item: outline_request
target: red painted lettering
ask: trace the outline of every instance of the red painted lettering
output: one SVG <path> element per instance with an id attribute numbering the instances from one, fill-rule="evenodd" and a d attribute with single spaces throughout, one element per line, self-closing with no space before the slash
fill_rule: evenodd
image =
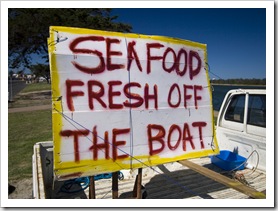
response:
<path id="1" fill-rule="evenodd" d="M 179 106 L 181 101 L 181 94 L 180 89 L 178 85 L 179 84 L 173 84 L 170 89 L 168 95 L 168 105 L 171 107 L 175 108 Z M 177 89 L 178 99 L 177 103 L 175 104 L 173 104 L 171 98 L 172 100 L 172 94 L 175 88 Z"/>
<path id="2" fill-rule="evenodd" d="M 135 48 L 136 42 L 134 40 L 127 43 L 127 64 L 119 63 L 115 62 L 114 58 L 121 58 L 123 54 L 121 50 L 114 50 L 118 47 L 120 48 L 122 39 L 112 38 L 105 38 L 101 36 L 88 36 L 86 37 L 79 37 L 75 39 L 70 43 L 69 48 L 74 54 L 83 54 L 94 55 L 94 59 L 92 60 L 92 64 L 97 64 L 92 67 L 83 65 L 75 61 L 72 61 L 72 64 L 79 70 L 85 73 L 90 74 L 96 74 L 104 72 L 105 70 L 112 71 L 118 69 L 124 69 L 127 65 L 127 69 L 129 72 L 133 61 L 135 60 L 137 67 L 141 72 L 143 71 L 138 54 Z M 189 77 L 191 81 L 200 73 L 202 65 L 202 61 L 200 56 L 197 51 L 190 50 L 189 53 L 183 48 L 180 48 L 176 53 L 173 48 L 167 47 L 166 50 L 160 48 L 166 47 L 164 45 L 158 42 L 153 43 L 146 43 L 147 61 L 146 70 L 147 74 L 150 74 L 152 70 L 152 61 L 162 60 L 162 67 L 164 71 L 170 73 L 175 70 L 178 76 L 184 76 L 189 66 Z M 101 42 L 105 41 L 106 47 L 106 52 L 102 52 L 95 49 L 83 48 L 79 48 L 78 45 L 83 42 L 89 42 L 87 41 L 96 42 Z M 104 60 L 103 54 L 106 55 L 106 65 Z"/>
<path id="3" fill-rule="evenodd" d="M 111 109 L 122 109 L 123 107 L 123 105 L 122 104 L 118 104 L 114 103 L 114 97 L 116 96 L 120 96 L 121 94 L 121 92 L 119 91 L 114 91 L 113 88 L 115 86 L 121 85 L 123 83 L 120 81 L 109 81 L 108 83 L 109 89 L 108 93 L 109 107 Z"/>
<path id="4" fill-rule="evenodd" d="M 88 81 L 88 99 L 90 109 L 93 110 L 94 108 L 94 99 L 96 99 L 104 108 L 108 108 L 107 107 L 105 103 L 101 98 L 104 94 L 104 88 L 103 84 L 98 81 L 93 80 L 89 80 L 91 81 Z M 98 87 L 98 91 L 93 91 L 93 87 L 97 87 L 96 86 Z"/>
<path id="5" fill-rule="evenodd" d="M 139 58 L 136 51 L 135 51 L 134 47 L 136 43 L 137 42 L 133 41 L 129 43 L 128 44 L 128 53 L 127 58 L 128 56 L 128 62 L 127 69 L 129 72 L 131 65 L 132 61 L 135 59 L 138 69 L 142 72 L 142 66 L 141 66 Z"/>
<path id="6" fill-rule="evenodd" d="M 176 148 L 179 146 L 181 139 L 181 132 L 182 134 L 180 127 L 178 125 L 172 124 L 174 125 L 170 125 L 172 126 L 170 127 L 167 141 L 169 149 L 172 150 L 178 149 Z M 172 139 L 171 141 L 172 133 L 175 131 L 179 132 L 178 133 L 178 138 L 175 145 L 173 147 L 171 144 Z"/>
<path id="7" fill-rule="evenodd" d="M 149 124 L 147 127 L 148 139 L 149 149 L 149 153 L 151 156 L 157 154 L 159 154 L 164 148 L 165 144 L 163 139 L 165 136 L 165 130 L 162 125 Z M 153 142 L 159 142 L 161 144 L 160 148 L 154 149 L 153 146 Z M 157 134 L 154 136 L 153 137 L 152 130 L 158 130 Z"/>
<path id="8" fill-rule="evenodd" d="M 123 64 L 113 64 L 112 62 L 112 58 L 110 57 L 115 56 L 121 56 L 122 54 L 122 52 L 118 51 L 112 51 L 111 49 L 111 45 L 114 44 L 119 44 L 120 42 L 120 40 L 118 39 L 113 39 L 107 38 L 106 40 L 107 46 L 106 44 L 107 52 L 107 70 L 111 70 L 110 71 L 117 69 L 121 69 L 125 68 L 125 65 Z"/>
<path id="9" fill-rule="evenodd" d="M 176 71 L 178 75 L 183 76 L 185 75 L 187 68 L 187 53 L 184 49 L 180 49 L 178 53 L 177 60 L 176 64 L 177 62 L 176 69 L 177 67 Z M 182 71 L 180 69 L 180 64 L 184 64 L 184 67 Z M 184 55 L 184 60 L 186 61 L 182 62 L 179 60 L 181 60 L 181 56 Z"/>
<path id="10" fill-rule="evenodd" d="M 202 97 L 198 95 L 197 94 L 197 90 L 202 90 L 203 89 L 202 86 L 196 85 L 194 85 L 194 100 L 195 108 L 198 109 L 198 105 L 197 101 L 202 99 Z"/>
<path id="11" fill-rule="evenodd" d="M 187 123 L 184 123 L 183 134 L 183 149 L 184 151 L 188 150 L 186 148 L 186 141 L 190 141 L 188 142 L 190 143 L 193 150 L 195 149 L 195 146 L 193 142 L 189 127 Z"/>
<path id="12" fill-rule="evenodd" d="M 202 62 L 200 57 L 198 53 L 194 51 L 190 51 L 189 54 L 189 70 L 190 80 L 193 80 L 193 76 L 194 77 L 199 74 L 199 73 L 201 69 L 201 64 Z M 193 69 L 193 61 L 194 57 L 197 61 L 197 65 L 195 69 Z"/>
<path id="13" fill-rule="evenodd" d="M 171 150 L 173 151 L 177 149 L 180 145 L 182 140 L 182 150 L 184 151 L 188 151 L 187 147 L 189 142 L 190 145 L 192 150 L 195 150 L 195 145 L 193 141 L 194 140 L 192 135 L 191 134 L 190 128 L 188 124 L 184 122 L 183 128 L 183 132 L 180 126 L 179 126 L 175 124 L 171 125 L 168 131 L 165 131 L 164 127 L 161 125 L 153 124 L 149 124 L 147 127 L 148 142 L 149 148 L 149 155 L 154 155 L 158 154 L 162 152 L 166 146 Z M 204 144 L 202 134 L 202 128 L 206 126 L 206 122 L 193 122 L 192 125 L 194 127 L 198 127 L 201 146 L 202 149 L 204 149 Z M 164 139 L 167 133 L 165 132 L 168 132 L 167 139 L 167 146 L 165 143 Z M 155 132 L 153 131 L 157 131 L 156 134 L 152 134 Z M 153 147 L 155 146 L 156 148 Z"/>
<path id="14" fill-rule="evenodd" d="M 82 91 L 72 91 L 72 87 L 75 86 L 82 86 L 85 84 L 82 81 L 78 80 L 66 80 L 66 93 L 67 105 L 70 111 L 74 111 L 73 100 L 72 98 L 78 96 L 84 96 L 84 92 Z"/>
<path id="15" fill-rule="evenodd" d="M 79 136 L 87 136 L 89 134 L 89 130 L 79 130 L 75 131 L 69 130 L 63 130 L 65 131 L 61 131 L 60 134 L 61 136 L 65 136 L 68 137 L 73 136 L 74 146 L 74 161 L 78 163 L 79 163 L 80 159 L 79 148 Z"/>
<path id="16" fill-rule="evenodd" d="M 112 137 L 113 148 L 112 153 L 113 151 L 113 160 L 115 161 L 117 159 L 123 159 L 128 157 L 130 155 L 126 154 L 118 155 L 118 147 L 126 144 L 126 141 L 122 140 L 121 141 L 117 140 L 117 136 L 119 135 L 126 134 L 130 133 L 130 128 L 125 128 L 127 129 L 113 129 L 113 139 Z"/>
<path id="17" fill-rule="evenodd" d="M 202 134 L 202 127 L 204 127 L 208 124 L 205 122 L 196 122 L 192 123 L 193 128 L 194 127 L 198 127 L 199 131 L 199 136 L 200 140 L 201 148 L 204 149 L 204 144 Z"/>
<path id="18" fill-rule="evenodd" d="M 166 72 L 171 73 L 176 67 L 176 55 L 173 49 L 168 47 L 164 53 L 163 56 L 163 61 L 162 65 L 163 63 L 163 68 Z M 167 55 L 170 51 L 171 52 L 173 56 L 173 63 L 171 67 L 167 68 L 165 62 Z M 167 62 L 168 65 L 170 62 Z"/>
<path id="19" fill-rule="evenodd" d="M 99 59 L 99 63 L 97 66 L 93 67 L 89 67 L 83 66 L 78 63 L 74 61 L 72 61 L 72 63 L 76 68 L 82 72 L 89 74 L 95 74 L 102 73 L 105 69 L 105 64 L 102 52 L 95 50 L 81 48 L 77 48 L 77 45 L 85 41 L 94 41 L 98 42 L 106 40 L 103 38 L 105 37 L 95 36 L 90 36 L 86 37 L 79 37 L 72 41 L 69 47 L 71 51 L 75 54 L 87 54 L 91 55 L 94 54 Z M 95 63 L 95 59 L 92 63 L 94 64 Z"/>
<path id="20" fill-rule="evenodd" d="M 104 136 L 104 143 L 100 144 L 98 142 L 98 136 L 96 126 L 93 129 L 93 145 L 88 149 L 91 150 L 92 150 L 93 154 L 93 158 L 94 160 L 98 160 L 98 151 L 104 149 L 105 153 L 105 159 L 109 159 L 109 148 L 108 135 L 108 131 L 105 131 Z"/>
<path id="21" fill-rule="evenodd" d="M 151 71 L 151 61 L 154 60 L 161 60 L 162 58 L 162 56 L 152 56 L 151 54 L 151 50 L 152 48 L 159 49 L 165 46 L 159 43 L 148 43 L 147 46 L 147 73 L 148 75 Z"/>
<path id="22" fill-rule="evenodd" d="M 140 84 L 135 82 L 133 82 L 126 84 L 124 87 L 124 93 L 127 98 L 130 99 L 130 101 L 128 100 L 127 100 L 123 103 L 125 107 L 135 108 L 140 107 L 143 103 L 144 101 L 142 97 L 138 94 L 132 93 L 130 91 L 132 86 L 133 87 L 137 87 L 141 88 L 141 85 Z M 132 103 L 131 104 L 131 100 L 136 100 L 137 102 Z"/>
<path id="23" fill-rule="evenodd" d="M 154 100 L 155 106 L 154 105 L 155 109 L 158 109 L 158 98 L 157 85 L 154 85 L 154 93 L 153 95 L 149 94 L 149 86 L 150 85 L 146 84 L 144 90 L 144 92 L 145 106 L 147 110 L 149 107 L 149 100 L 152 99 Z"/>
<path id="24" fill-rule="evenodd" d="M 192 97 L 192 95 L 188 95 L 187 93 L 187 89 L 193 89 L 193 86 L 191 85 L 183 85 L 184 89 L 184 107 L 187 108 L 187 100 L 190 100 Z"/>

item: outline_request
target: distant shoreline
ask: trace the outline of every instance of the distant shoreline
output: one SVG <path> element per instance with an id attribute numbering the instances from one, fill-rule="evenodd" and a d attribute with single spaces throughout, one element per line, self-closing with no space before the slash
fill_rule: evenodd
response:
<path id="1" fill-rule="evenodd" d="M 226 86 L 259 86 L 264 87 L 262 86 L 266 87 L 266 85 L 256 85 L 242 84 L 219 84 L 211 83 L 211 85 L 215 85 Z"/>

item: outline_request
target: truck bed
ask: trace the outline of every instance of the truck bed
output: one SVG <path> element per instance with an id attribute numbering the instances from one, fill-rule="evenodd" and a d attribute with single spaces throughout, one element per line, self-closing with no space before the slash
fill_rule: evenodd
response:
<path id="1" fill-rule="evenodd" d="M 203 198 L 210 199 L 243 199 L 250 198 L 244 194 L 210 179 L 192 170 L 177 163 L 176 168 L 172 171 L 159 174 L 156 171 L 154 175 L 144 175 L 144 168 L 143 171 L 142 184 L 145 188 L 147 195 L 146 199 L 199 199 Z M 241 173 L 245 176 L 240 180 L 247 185 L 259 191 L 264 191 L 266 186 L 265 180 L 266 178 L 264 173 L 259 171 L 252 172 L 249 168 L 244 170 L 237 171 L 237 174 Z M 95 181 L 96 191 L 96 199 L 112 199 L 112 179 L 103 179 L 101 180 Z M 119 198 L 131 198 L 135 180 L 135 178 L 127 178 L 119 182 L 118 190 Z M 209 158 L 200 158 L 189 160 L 192 162 L 218 172 L 221 172 L 225 175 L 231 178 L 235 177 L 231 173 L 225 172 L 215 166 L 211 163 Z M 88 199 L 88 188 L 84 191 L 86 196 Z"/>
<path id="2" fill-rule="evenodd" d="M 236 190 L 211 179 L 177 162 L 173 162 L 153 167 L 143 168 L 142 173 L 142 181 L 144 196 L 147 199 L 211 199 L 246 199 L 250 197 Z M 84 199 L 89 198 L 89 187 L 83 189 L 79 184 L 73 184 L 67 189 L 65 189 L 65 181 L 53 181 L 53 154 L 51 142 L 38 143 L 34 146 L 33 165 L 33 188 L 34 198 L 78 199 Z M 234 180 L 239 181 L 245 185 L 261 192 L 266 190 L 266 177 L 265 172 L 257 170 L 246 169 L 233 172 L 228 172 L 223 170 L 212 164 L 209 157 L 190 159 L 190 162 L 194 163 L 200 166 L 211 170 Z M 118 197 L 123 199 L 132 198 L 132 192 L 134 188 L 135 180 L 138 172 L 136 168 L 135 170 L 123 170 L 121 171 L 125 178 L 118 181 Z M 100 179 L 95 181 L 95 191 L 96 199 L 112 199 L 112 177 L 105 179 Z M 81 190 L 77 192 L 74 191 Z"/>

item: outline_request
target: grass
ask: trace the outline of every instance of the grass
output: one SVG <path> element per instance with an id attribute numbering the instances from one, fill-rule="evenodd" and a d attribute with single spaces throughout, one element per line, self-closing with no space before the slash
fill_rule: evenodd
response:
<path id="1" fill-rule="evenodd" d="M 31 92 L 40 91 L 47 90 L 51 90 L 51 84 L 49 84 L 45 82 L 43 83 L 37 83 L 27 84 L 27 86 L 20 92 L 24 93 Z"/>
<path id="2" fill-rule="evenodd" d="M 8 168 L 9 180 L 17 180 L 32 177 L 32 161 L 33 147 L 35 143 L 39 142 L 52 140 L 52 117 L 51 110 L 43 110 L 39 111 L 24 112 L 14 113 L 9 113 L 8 116 Z M 29 95 L 23 96 L 25 97 L 19 95 L 19 97 L 10 107 L 27 107 L 37 105 L 42 105 L 51 104 L 51 100 L 50 97 L 45 97 L 37 99 L 33 99 L 29 97 Z M 51 84 L 43 83 L 35 83 L 33 84 L 29 84 L 19 93 L 27 93 L 31 92 L 47 90 L 51 90 Z"/>
<path id="3" fill-rule="evenodd" d="M 52 140 L 52 129 L 51 110 L 43 110 L 41 111 L 24 112 L 16 113 L 9 113 L 8 118 L 8 166 L 9 180 L 15 180 L 32 177 L 32 161 L 33 147 L 36 142 L 47 141 Z"/>

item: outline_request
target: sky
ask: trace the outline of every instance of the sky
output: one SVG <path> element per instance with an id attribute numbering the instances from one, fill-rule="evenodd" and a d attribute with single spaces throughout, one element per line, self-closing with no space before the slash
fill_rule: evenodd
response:
<path id="1" fill-rule="evenodd" d="M 266 8 L 126 8 L 122 9 L 114 8 L 111 13 L 118 16 L 117 22 L 129 23 L 132 27 L 132 33 L 151 35 L 159 35 L 177 38 L 207 44 L 208 61 L 210 69 L 210 77 L 215 79 L 242 78 L 266 78 Z"/>
<path id="2" fill-rule="evenodd" d="M 251 78 L 266 79 L 266 8 L 121 8 L 112 8 L 112 15 L 118 15 L 116 22 L 126 23 L 132 25 L 132 33 L 151 35 L 159 35 L 177 38 L 207 44 L 208 61 L 211 79 Z"/>

